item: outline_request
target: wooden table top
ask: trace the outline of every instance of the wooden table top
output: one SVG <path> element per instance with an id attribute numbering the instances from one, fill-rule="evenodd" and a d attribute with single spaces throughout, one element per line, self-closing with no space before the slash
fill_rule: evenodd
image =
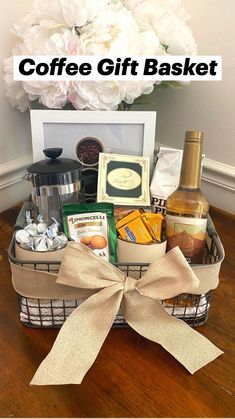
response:
<path id="1" fill-rule="evenodd" d="M 11 284 L 10 270 L 7 258 L 7 249 L 13 230 L 13 226 L 20 207 L 16 207 L 0 214 L 0 252 L 2 256 L 0 262 L 0 357 L 1 361 L 0 378 L 0 417 L 231 417 L 235 416 L 234 389 L 234 360 L 233 356 L 234 330 L 234 283 L 235 261 L 234 253 L 235 243 L 235 219 L 212 209 L 211 214 L 224 245 L 227 256 L 222 266 L 219 287 L 214 293 L 208 323 L 196 329 L 226 353 L 191 376 L 174 358 L 158 345 L 145 339 L 130 329 L 112 329 L 107 338 L 94 364 L 81 385 L 45 386 L 29 386 L 30 381 L 40 363 L 49 351 L 58 333 L 58 329 L 30 329 L 20 324 L 19 317 L 19 309 L 16 295 Z"/>

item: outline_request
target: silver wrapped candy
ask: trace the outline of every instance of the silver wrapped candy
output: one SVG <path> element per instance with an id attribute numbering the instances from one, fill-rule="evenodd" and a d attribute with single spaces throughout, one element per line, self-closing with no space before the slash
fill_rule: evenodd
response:
<path id="1" fill-rule="evenodd" d="M 35 249 L 34 238 L 29 236 L 27 240 L 20 244 L 21 247 L 27 250 L 29 250 L 34 251 Z"/>
<path id="2" fill-rule="evenodd" d="M 54 238 L 52 248 L 52 250 L 58 250 L 66 246 L 68 242 L 68 240 L 64 233 L 61 234 Z"/>
<path id="3" fill-rule="evenodd" d="M 47 245 L 49 250 L 54 250 L 54 245 L 55 239 L 51 239 L 46 236 L 47 240 Z M 56 247 L 55 248 L 56 250 Z"/>
<path id="4" fill-rule="evenodd" d="M 21 244 L 27 241 L 27 240 L 30 236 L 29 234 L 26 230 L 22 229 L 16 232 L 15 236 L 17 243 Z"/>
<path id="5" fill-rule="evenodd" d="M 49 250 L 51 249 L 48 249 L 47 241 L 47 237 L 43 236 L 39 237 L 38 236 L 35 240 L 35 251 L 42 252 L 44 252 Z"/>
<path id="6" fill-rule="evenodd" d="M 37 218 L 38 224 L 36 226 L 37 230 L 37 233 L 40 234 L 46 234 L 47 228 L 47 226 L 43 219 L 44 218 L 40 215 L 39 214 Z"/>
<path id="7" fill-rule="evenodd" d="M 58 237 L 60 241 L 61 244 L 63 244 L 63 246 L 66 246 L 68 242 L 68 240 L 67 236 L 63 233 L 58 236 Z"/>
<path id="8" fill-rule="evenodd" d="M 25 216 L 27 225 L 32 223 L 33 221 L 33 219 L 31 219 L 31 215 L 30 211 L 26 211 Z"/>
<path id="9" fill-rule="evenodd" d="M 31 250 L 41 252 L 52 251 L 60 249 L 67 245 L 67 238 L 64 233 L 59 234 L 59 224 L 55 218 L 52 218 L 53 223 L 48 227 L 44 221 L 42 216 L 38 215 L 36 223 L 32 221 L 30 211 L 26 211 L 26 224 L 27 224 L 25 228 L 17 231 L 15 237 L 18 244 L 23 248 L 27 250 Z"/>
<path id="10" fill-rule="evenodd" d="M 55 222 L 50 226 L 49 226 L 46 233 L 47 233 L 48 238 L 52 239 L 58 236 L 59 232 L 59 224 L 55 218 L 53 217 L 50 218 Z"/>
<path id="11" fill-rule="evenodd" d="M 31 237 L 35 237 L 37 234 L 37 225 L 33 223 L 31 223 L 27 225 L 24 229 Z"/>

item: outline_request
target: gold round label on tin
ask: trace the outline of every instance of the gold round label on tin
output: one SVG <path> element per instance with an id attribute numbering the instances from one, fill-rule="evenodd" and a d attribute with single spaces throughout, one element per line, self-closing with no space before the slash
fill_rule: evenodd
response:
<path id="1" fill-rule="evenodd" d="M 108 174 L 107 179 L 108 183 L 113 187 L 122 190 L 131 190 L 137 188 L 141 183 L 141 178 L 139 174 L 135 171 L 131 169 L 127 168 L 118 168 L 111 170 Z"/>

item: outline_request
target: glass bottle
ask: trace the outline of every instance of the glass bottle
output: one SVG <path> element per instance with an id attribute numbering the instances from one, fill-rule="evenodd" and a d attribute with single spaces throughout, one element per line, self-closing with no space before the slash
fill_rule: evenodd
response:
<path id="1" fill-rule="evenodd" d="M 167 251 L 178 245 L 189 263 L 195 264 L 199 264 L 203 262 L 203 258 L 205 245 L 205 237 L 209 205 L 206 198 L 200 189 L 201 177 L 201 164 L 202 154 L 203 132 L 199 131 L 186 131 L 185 140 L 179 187 L 168 197 L 166 207 L 166 227 Z"/>

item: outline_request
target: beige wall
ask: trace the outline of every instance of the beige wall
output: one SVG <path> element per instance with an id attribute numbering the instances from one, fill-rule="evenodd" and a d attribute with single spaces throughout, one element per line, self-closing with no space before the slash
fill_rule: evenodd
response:
<path id="1" fill-rule="evenodd" d="M 192 17 L 191 26 L 197 40 L 200 54 L 215 55 L 223 55 L 223 81 L 195 82 L 179 91 L 168 90 L 160 92 L 157 101 L 156 107 L 159 111 L 158 135 L 157 140 L 161 143 L 168 144 L 173 146 L 182 144 L 184 131 L 188 129 L 201 129 L 205 131 L 205 140 L 204 151 L 208 158 L 235 166 L 235 119 L 234 115 L 235 105 L 234 84 L 235 64 L 235 57 L 233 44 L 235 37 L 234 23 L 235 9 L 235 0 L 185 0 L 184 4 Z"/>
<path id="2" fill-rule="evenodd" d="M 14 160 L 20 156 L 24 156 L 31 153 L 31 148 L 30 129 L 28 112 L 22 113 L 12 108 L 5 96 L 2 78 L 2 59 L 10 55 L 10 51 L 18 39 L 13 34 L 10 30 L 14 23 L 27 12 L 31 6 L 32 2 L 31 0 L 0 0 L 0 52 L 1 56 L 0 77 L 1 82 L 0 83 L 0 164 L 9 161 Z"/>
<path id="3" fill-rule="evenodd" d="M 188 129 L 201 129 L 205 131 L 205 143 L 204 152 L 209 160 L 207 164 L 208 168 L 206 175 L 209 180 L 204 184 L 212 204 L 230 211 L 235 211 L 235 196 L 233 191 L 235 182 L 235 159 L 234 88 L 235 58 L 233 53 L 234 31 L 235 0 L 184 0 L 185 7 L 192 16 L 191 25 L 198 43 L 200 54 L 223 55 L 223 82 L 195 82 L 179 91 L 168 90 L 159 92 L 153 99 L 153 104 L 145 107 L 144 109 L 158 109 L 157 134 L 157 142 L 163 144 L 179 147 L 183 145 L 184 132 Z M 31 149 L 29 118 L 28 113 L 21 113 L 12 109 L 4 95 L 2 81 L 0 87 L 0 210 L 6 208 L 27 194 L 25 183 L 20 183 L 20 172 L 30 159 Z M 0 44 L 1 58 L 9 55 L 11 48 L 16 41 L 14 35 L 10 33 L 10 28 L 30 7 L 32 0 L 0 0 Z M 13 176 L 11 172 L 15 170 L 18 166 L 18 172 Z"/>

